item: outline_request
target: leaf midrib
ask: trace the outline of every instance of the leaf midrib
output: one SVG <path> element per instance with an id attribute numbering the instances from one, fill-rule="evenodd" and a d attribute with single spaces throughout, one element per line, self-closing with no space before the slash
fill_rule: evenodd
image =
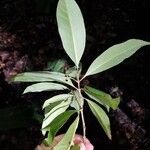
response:
<path id="1" fill-rule="evenodd" d="M 71 25 L 70 17 L 68 12 L 68 8 L 67 5 L 66 0 L 65 0 L 65 4 L 67 12 L 67 16 L 69 21 L 68 21 L 70 26 L 71 32 L 72 37 L 73 41 L 74 54 L 77 67 L 78 68 L 77 54 L 75 52 L 76 48 L 75 44 L 75 40 L 72 28 L 72 23 Z"/>
<path id="2" fill-rule="evenodd" d="M 113 59 L 109 59 L 107 62 L 107 63 L 105 62 L 100 65 L 100 66 L 94 68 L 96 69 L 91 70 L 86 76 L 90 75 L 91 73 L 92 72 L 93 72 L 104 65 L 108 63 L 112 60 Z M 115 57 L 112 58 L 114 59 L 121 55 L 122 55 L 128 51 L 130 49 L 128 48 L 127 50 L 122 53 L 121 52 L 118 56 L 117 54 Z M 129 57 L 126 57 L 126 58 L 121 61 L 121 62 L 127 58 Z M 135 46 L 133 49 L 135 49 L 137 47 Z M 101 56 L 103 54 L 102 52 Z"/>

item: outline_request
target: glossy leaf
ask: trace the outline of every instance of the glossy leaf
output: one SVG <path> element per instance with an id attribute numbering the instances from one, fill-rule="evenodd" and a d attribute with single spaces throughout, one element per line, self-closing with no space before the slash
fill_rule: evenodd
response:
<path id="1" fill-rule="evenodd" d="M 83 54 L 85 47 L 86 36 L 84 23 L 81 11 L 80 10 L 80 9 L 75 1 L 76 0 L 59 0 L 57 8 L 57 19 L 59 34 L 60 34 L 64 49 L 68 55 L 78 68 L 79 62 Z"/>
<path id="2" fill-rule="evenodd" d="M 103 105 L 108 106 L 115 110 L 115 108 L 116 110 L 120 102 L 120 98 L 114 98 L 114 99 L 108 94 L 104 92 L 88 86 L 85 86 L 84 90 L 87 95 L 92 99 Z"/>
<path id="3" fill-rule="evenodd" d="M 72 144 L 73 146 L 73 139 L 75 135 L 76 130 L 78 126 L 79 120 L 79 115 L 71 125 L 66 133 L 62 139 L 54 148 L 54 150 L 69 150 L 71 146 Z"/>
<path id="4" fill-rule="evenodd" d="M 60 84 L 47 82 L 43 82 L 41 83 L 37 83 L 27 87 L 24 91 L 23 94 L 31 92 L 36 92 L 49 91 L 62 90 L 69 89 L 65 86 Z"/>
<path id="5" fill-rule="evenodd" d="M 56 134 L 59 130 L 69 119 L 72 115 L 76 113 L 76 111 L 74 110 L 70 110 L 68 111 L 67 111 L 61 114 L 53 120 L 51 124 L 48 126 L 47 131 L 49 130 L 48 136 L 45 140 L 48 146 L 49 145 L 52 143 L 52 142 Z"/>
<path id="6" fill-rule="evenodd" d="M 127 41 L 120 44 L 115 45 L 111 47 L 104 52 L 94 60 L 92 64 L 91 64 L 84 77 L 95 74 L 102 72 L 119 64 L 120 63 L 125 59 L 129 57 L 134 54 L 137 50 L 144 46 L 149 45 L 150 45 L 150 42 L 148 42 L 141 40 L 133 39 L 131 39 Z"/>
<path id="7" fill-rule="evenodd" d="M 44 121 L 43 119 L 42 129 L 43 129 L 49 125 L 50 125 L 50 124 L 57 116 L 66 111 L 66 110 L 69 106 L 70 105 L 70 101 L 66 101 L 64 102 L 65 101 L 62 102 L 52 109 L 51 108 L 50 112 L 46 113 L 45 116 Z"/>
<path id="8" fill-rule="evenodd" d="M 64 101 L 68 99 L 68 98 L 74 96 L 71 94 L 61 94 L 59 95 L 53 96 L 53 97 L 49 99 L 44 102 L 43 107 L 44 108 L 48 106 L 52 103 L 60 101 Z"/>
<path id="9" fill-rule="evenodd" d="M 111 134 L 110 125 L 110 121 L 106 113 L 105 112 L 100 106 L 93 102 L 89 100 L 87 101 L 90 108 L 92 112 L 97 119 L 100 124 L 105 132 L 109 139 L 111 139 Z"/>

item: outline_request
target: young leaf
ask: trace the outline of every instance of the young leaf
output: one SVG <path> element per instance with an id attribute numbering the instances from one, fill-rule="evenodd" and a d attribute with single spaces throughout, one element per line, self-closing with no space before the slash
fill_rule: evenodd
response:
<path id="1" fill-rule="evenodd" d="M 99 103 L 103 105 L 108 106 L 115 110 L 115 108 L 116 110 L 120 102 L 120 98 L 116 98 L 114 99 L 108 94 L 104 92 L 88 86 L 85 86 L 84 89 L 85 93 L 91 98 Z"/>
<path id="2" fill-rule="evenodd" d="M 43 109 L 48 106 L 52 103 L 60 101 L 64 101 L 68 99 L 68 98 L 74 96 L 71 94 L 59 94 L 61 95 L 57 95 L 45 101 L 43 105 Z"/>
<path id="3" fill-rule="evenodd" d="M 73 143 L 73 139 L 75 135 L 76 130 L 78 126 L 79 120 L 79 115 L 76 119 L 71 125 L 66 133 L 62 139 L 54 148 L 54 150 L 69 150 L 71 146 Z"/>
<path id="4" fill-rule="evenodd" d="M 79 64 L 79 62 L 83 54 L 85 47 L 86 36 L 84 23 L 81 11 L 77 4 L 74 0 L 59 0 L 57 8 L 57 19 L 59 34 L 60 34 L 64 49 L 68 55 L 78 68 Z"/>
<path id="5" fill-rule="evenodd" d="M 76 113 L 76 111 L 74 110 L 70 110 L 68 111 L 67 111 L 61 114 L 53 120 L 51 124 L 49 125 L 47 129 L 50 128 L 50 130 L 48 134 L 48 136 L 45 140 L 48 146 L 49 145 L 52 143 L 52 142 L 56 134 L 59 130 L 67 121 L 72 115 Z"/>
<path id="6" fill-rule="evenodd" d="M 105 132 L 109 139 L 111 139 L 111 134 L 110 125 L 110 121 L 107 115 L 101 107 L 95 103 L 89 100 L 87 101 L 90 108 L 92 112 L 97 119 L 100 124 Z"/>
<path id="7" fill-rule="evenodd" d="M 36 92 L 49 91 L 62 90 L 69 89 L 65 86 L 60 84 L 47 82 L 43 82 L 41 83 L 37 83 L 27 87 L 24 91 L 23 94 L 25 94 L 31 92 Z"/>
<path id="8" fill-rule="evenodd" d="M 119 64 L 120 63 L 125 59 L 131 56 L 132 55 L 140 48 L 147 45 L 150 45 L 150 42 L 148 42 L 141 40 L 135 39 L 131 39 L 127 41 L 120 44 L 115 45 L 111 47 L 104 52 L 94 60 L 92 64 L 91 64 L 84 77 L 99 73 L 108 69 Z"/>
<path id="9" fill-rule="evenodd" d="M 57 116 L 66 111 L 66 110 L 69 106 L 70 105 L 70 101 L 64 101 L 62 102 L 52 109 L 51 108 L 50 112 L 46 113 L 45 116 L 44 121 L 43 119 L 42 129 L 46 128 Z"/>

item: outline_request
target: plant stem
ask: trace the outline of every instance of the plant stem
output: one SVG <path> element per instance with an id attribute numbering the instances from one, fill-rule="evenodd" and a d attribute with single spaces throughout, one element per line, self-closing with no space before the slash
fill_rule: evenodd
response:
<path id="1" fill-rule="evenodd" d="M 86 128 L 84 116 L 83 108 L 84 102 L 82 106 L 80 106 L 81 110 L 80 110 L 82 122 L 83 134 L 83 139 L 85 143 L 86 135 Z M 81 82 L 80 79 L 80 72 L 79 74 L 78 72 L 77 77 L 78 91 L 81 99 L 84 101 L 81 91 L 80 82 Z"/>
<path id="2" fill-rule="evenodd" d="M 81 114 L 82 123 L 83 131 L 83 139 L 85 143 L 86 137 L 86 128 L 84 116 L 83 109 L 82 107 Z"/>

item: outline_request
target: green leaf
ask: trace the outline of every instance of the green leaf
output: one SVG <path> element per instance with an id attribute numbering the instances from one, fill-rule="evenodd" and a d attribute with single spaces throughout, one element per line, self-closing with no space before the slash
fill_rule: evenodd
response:
<path id="1" fill-rule="evenodd" d="M 85 91 L 84 91 L 88 96 L 90 98 L 97 102 L 105 107 L 108 112 L 109 112 L 110 108 L 109 106 L 103 103 L 98 99 L 92 95 Z"/>
<path id="2" fill-rule="evenodd" d="M 83 64 L 79 63 L 79 67 L 78 70 L 76 66 L 68 68 L 65 73 L 67 76 L 71 77 L 76 79 L 79 73 L 80 75 L 82 70 L 82 65 Z"/>
<path id="3" fill-rule="evenodd" d="M 55 107 L 62 102 L 60 101 L 52 103 L 44 109 L 44 114 L 47 114 L 48 113 Z"/>
<path id="4" fill-rule="evenodd" d="M 65 86 L 60 84 L 47 82 L 43 82 L 41 83 L 37 83 L 27 87 L 24 91 L 23 94 L 25 94 L 31 92 L 38 92 L 47 91 L 62 90 L 69 89 Z"/>
<path id="5" fill-rule="evenodd" d="M 89 100 L 87 100 L 89 106 L 92 112 L 97 119 L 100 124 L 105 132 L 109 139 L 111 139 L 111 132 L 110 125 L 110 121 L 106 113 L 105 112 L 100 106 L 93 102 Z"/>
<path id="6" fill-rule="evenodd" d="M 66 75 L 70 77 L 76 78 L 78 73 L 77 68 L 76 67 L 72 67 L 66 70 Z"/>
<path id="7" fill-rule="evenodd" d="M 45 69 L 56 72 L 60 72 L 64 73 L 66 61 L 62 59 L 58 59 L 58 60 L 48 62 L 47 68 Z"/>
<path id="8" fill-rule="evenodd" d="M 26 73 L 22 73 L 15 75 L 17 76 L 12 77 L 11 80 L 13 82 L 38 82 L 51 81 L 55 81 L 49 77 L 51 76 L 46 72 L 24 72 Z"/>
<path id="9" fill-rule="evenodd" d="M 82 108 L 84 103 L 84 100 L 78 90 L 74 90 L 76 91 L 72 91 L 72 92 L 74 96 L 74 100 L 77 101 L 78 105 Z"/>
<path id="10" fill-rule="evenodd" d="M 61 108 L 66 106 L 70 107 L 68 106 L 71 102 L 71 100 L 69 98 L 67 101 L 63 101 L 60 103 L 59 103 L 55 106 L 48 112 L 48 110 L 45 114 L 45 116 L 44 120 L 46 120 L 52 113 Z M 52 104 L 54 104 L 53 102 Z"/>
<path id="11" fill-rule="evenodd" d="M 70 110 L 68 111 L 67 111 L 61 114 L 53 120 L 51 124 L 47 127 L 47 132 L 50 128 L 49 134 L 48 132 L 48 136 L 45 140 L 48 146 L 51 144 L 56 134 L 59 130 L 68 120 L 72 115 L 76 113 L 76 111 L 74 110 Z"/>
<path id="12" fill-rule="evenodd" d="M 78 102 L 75 96 L 73 96 L 72 102 L 70 104 L 71 107 L 77 109 L 75 110 L 80 110 L 80 107 Z"/>
<path id="13" fill-rule="evenodd" d="M 85 93 L 92 99 L 105 106 L 108 106 L 115 110 L 115 108 L 116 110 L 120 102 L 120 98 L 114 98 L 114 99 L 108 94 L 104 92 L 88 86 L 85 86 L 84 89 Z"/>
<path id="14" fill-rule="evenodd" d="M 135 39 L 131 39 L 127 41 L 120 44 L 115 45 L 111 47 L 104 52 L 94 60 L 92 64 L 91 64 L 84 77 L 85 78 L 87 76 L 99 73 L 115 66 L 122 62 L 125 59 L 129 57 L 134 54 L 137 50 L 144 46 L 149 45 L 150 45 L 150 42 L 148 42 L 141 40 Z"/>
<path id="15" fill-rule="evenodd" d="M 57 95 L 49 99 L 44 102 L 43 107 L 44 108 L 48 106 L 52 103 L 60 101 L 64 101 L 68 99 L 68 98 L 74 96 L 71 94 L 59 94 L 61 95 Z"/>
<path id="16" fill-rule="evenodd" d="M 71 101 L 67 100 L 69 101 L 64 101 L 59 104 L 52 109 L 51 108 L 50 112 L 46 113 L 45 116 L 44 121 L 43 119 L 42 129 L 46 128 L 49 124 L 50 126 L 50 124 L 57 116 L 66 111 L 66 110 L 69 106 Z"/>
<path id="17" fill-rule="evenodd" d="M 85 47 L 86 36 L 84 22 L 80 9 L 77 4 L 74 0 L 59 0 L 57 8 L 57 18 L 59 34 L 60 34 L 64 49 L 68 55 L 78 68 L 79 62 L 83 54 Z"/>
<path id="18" fill-rule="evenodd" d="M 74 86 L 70 78 L 68 77 L 66 77 L 66 75 L 62 73 L 57 72 L 43 71 L 38 71 L 36 72 L 28 72 L 19 74 L 11 78 L 11 81 L 14 82 L 43 82 L 54 81 L 66 84 L 70 86 L 74 87 Z"/>
<path id="19" fill-rule="evenodd" d="M 56 62 L 54 69 L 53 67 L 53 71 L 59 72 L 63 72 L 65 67 L 66 61 L 62 60 L 58 60 L 57 63 Z"/>
<path id="20" fill-rule="evenodd" d="M 73 146 L 73 139 L 75 135 L 76 130 L 78 126 L 79 120 L 79 115 L 76 119 L 71 125 L 66 133 L 62 139 L 54 148 L 54 150 L 69 150 L 71 146 L 72 144 Z"/>
<path id="21" fill-rule="evenodd" d="M 80 150 L 80 147 L 77 145 L 73 145 L 75 146 L 72 146 L 70 150 Z"/>
<path id="22" fill-rule="evenodd" d="M 65 74 L 57 72 L 51 72 L 47 71 L 47 73 L 48 73 L 50 78 L 58 82 L 59 82 L 69 85 L 73 87 L 75 87 L 72 82 L 70 78 L 65 75 Z"/>

